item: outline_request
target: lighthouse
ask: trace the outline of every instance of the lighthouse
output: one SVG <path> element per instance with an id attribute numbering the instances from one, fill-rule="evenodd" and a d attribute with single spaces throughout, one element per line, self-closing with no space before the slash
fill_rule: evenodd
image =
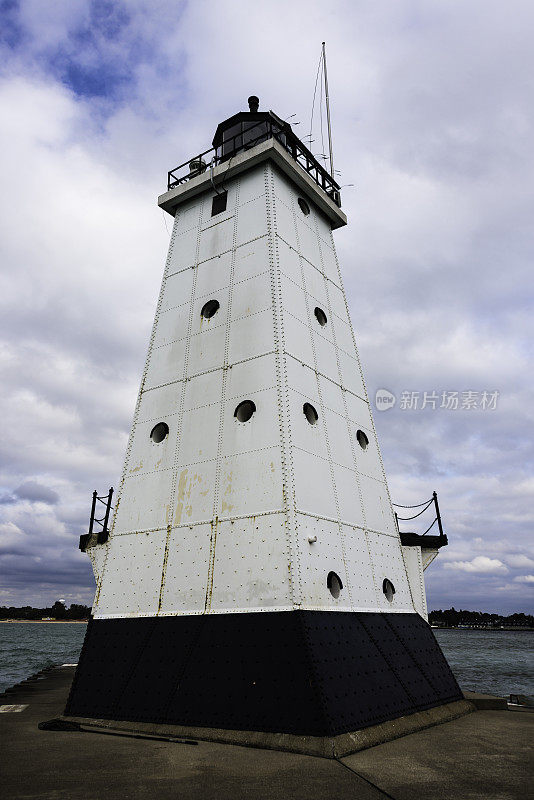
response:
<path id="1" fill-rule="evenodd" d="M 433 554 L 416 543 L 403 544 L 391 502 L 333 240 L 333 231 L 346 225 L 338 185 L 283 120 L 250 97 L 248 109 L 217 125 L 212 148 L 169 173 L 168 186 L 158 205 L 175 220 L 110 531 L 82 536 L 82 548 L 91 558 L 97 586 L 93 610 L 65 714 L 69 717 L 166 726 L 200 737 L 260 742 L 306 751 L 305 742 L 327 741 L 390 724 L 402 718 L 429 720 L 461 705 L 462 695 L 427 622 L 423 567 Z"/>

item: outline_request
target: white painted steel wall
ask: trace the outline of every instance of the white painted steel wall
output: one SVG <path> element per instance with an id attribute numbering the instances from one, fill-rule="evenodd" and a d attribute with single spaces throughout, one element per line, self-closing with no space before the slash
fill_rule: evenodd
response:
<path id="1" fill-rule="evenodd" d="M 407 612 L 426 613 L 421 561 L 408 556 L 409 575 L 396 527 L 346 302 L 329 221 L 314 207 L 312 192 L 306 198 L 312 212 L 306 216 L 297 202 L 303 191 L 267 159 L 228 181 L 227 211 L 211 217 L 212 189 L 178 206 L 110 538 L 93 557 L 97 579 L 95 617 L 191 614 L 304 609 Z M 238 422 L 233 411 L 245 398 L 253 401 L 257 408 L 249 422 Z M 169 425 L 169 436 L 157 445 L 149 438 L 153 426 L 162 421 Z M 326 584 L 329 571 L 337 572 L 344 586 L 335 600 Z M 213 298 L 221 305 L 211 320 L 201 317 L 202 306 Z M 318 412 L 318 423 L 311 426 L 302 412 L 306 401 Z M 387 577 L 397 590 L 391 603 L 381 589 Z M 356 431 L 364 431 L 370 444 L 364 451 L 357 442 Z M 325 312 L 328 324 L 320 326 L 313 312 L 317 306 Z"/>

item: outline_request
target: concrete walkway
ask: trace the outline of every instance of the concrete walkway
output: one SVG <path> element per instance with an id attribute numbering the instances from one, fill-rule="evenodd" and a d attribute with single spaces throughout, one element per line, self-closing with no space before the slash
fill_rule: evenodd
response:
<path id="1" fill-rule="evenodd" d="M 62 714 L 74 670 L 70 667 L 55 668 L 0 697 L 0 704 L 29 704 L 21 713 L 0 713 L 0 784 L 4 800 L 55 800 L 172 799 L 219 800 L 231 799 L 322 800 L 375 800 L 392 797 L 396 800 L 483 800 L 523 800 L 533 794 L 534 779 L 532 744 L 534 737 L 534 714 L 503 711 L 481 711 L 335 761 L 316 757 L 206 742 L 183 743 L 84 732 L 40 731 L 37 724 Z"/>

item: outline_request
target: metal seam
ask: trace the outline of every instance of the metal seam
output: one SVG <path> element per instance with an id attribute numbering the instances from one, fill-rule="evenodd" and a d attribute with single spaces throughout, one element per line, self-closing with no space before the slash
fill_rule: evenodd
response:
<path id="1" fill-rule="evenodd" d="M 289 420 L 289 405 L 287 387 L 287 369 L 284 352 L 284 334 L 280 269 L 280 261 L 276 237 L 277 230 L 275 182 L 271 165 L 267 162 L 264 167 L 268 244 L 271 278 L 272 305 L 276 359 L 279 431 L 280 432 L 283 487 L 283 500 L 286 516 L 286 551 L 288 562 L 289 596 L 293 607 L 301 605 L 301 575 L 297 537 L 297 520 L 294 512 L 295 502 L 294 476 Z"/>
<path id="2" fill-rule="evenodd" d="M 183 375 L 180 396 L 178 416 L 177 437 L 173 460 L 173 475 L 170 492 L 167 521 L 167 533 L 164 558 L 162 566 L 160 589 L 160 600 L 157 613 L 159 613 L 163 602 L 169 549 L 174 513 L 174 507 L 176 495 L 177 477 L 177 471 L 182 441 L 183 420 L 190 350 L 188 341 L 184 352 Z M 197 270 L 193 268 L 193 277 L 190 291 L 188 329 L 190 335 L 192 329 L 195 299 Z M 198 259 L 201 235 L 201 224 L 205 198 L 203 197 L 199 201 L 197 231 L 197 239 L 195 249 L 195 260 Z"/>
<path id="3" fill-rule="evenodd" d="M 176 213 L 168 251 L 153 324 L 149 341 L 148 350 L 142 375 L 134 412 L 133 419 L 125 455 L 123 468 L 119 485 L 113 518 L 110 528 L 109 540 L 106 544 L 106 551 L 96 588 L 94 605 L 97 610 L 109 551 L 122 496 L 123 489 L 130 458 L 139 411 L 155 335 L 166 284 L 167 272 L 172 258 L 177 232 L 179 213 Z"/>
<path id="4" fill-rule="evenodd" d="M 330 476 L 337 516 L 336 522 L 338 529 L 341 547 L 341 555 L 343 564 L 345 581 L 349 596 L 350 608 L 353 606 L 350 574 L 348 570 L 341 520 L 340 506 L 336 482 L 330 442 L 323 398 L 318 373 L 318 363 L 314 335 L 315 331 L 312 325 L 307 287 L 302 260 L 308 261 L 302 255 L 296 212 L 295 206 L 292 210 L 296 241 L 298 246 L 299 264 L 301 272 L 302 287 L 308 319 L 307 323 L 308 333 L 310 338 L 313 356 L 315 377 L 321 413 L 322 424 L 324 433 Z M 324 282 L 324 273 L 320 272 L 321 276 Z"/>

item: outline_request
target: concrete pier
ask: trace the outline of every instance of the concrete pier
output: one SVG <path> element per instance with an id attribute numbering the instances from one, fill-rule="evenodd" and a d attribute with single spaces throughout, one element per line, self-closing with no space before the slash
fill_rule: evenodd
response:
<path id="1" fill-rule="evenodd" d="M 0 705 L 26 706 L 23 710 L 0 713 L 0 736 L 2 743 L 0 782 L 5 800 L 58 800 L 108 800 L 128 798 L 158 800 L 174 798 L 197 800 L 293 799 L 334 797 L 338 800 L 377 800 L 385 797 L 396 800 L 458 799 L 465 800 L 523 800 L 529 793 L 528 787 L 534 785 L 532 742 L 534 738 L 534 713 L 517 714 L 506 710 L 479 710 L 451 721 L 339 759 L 330 759 L 212 742 L 124 736 L 119 733 L 40 730 L 38 724 L 62 715 L 75 668 L 67 666 L 48 670 L 1 695 Z"/>

